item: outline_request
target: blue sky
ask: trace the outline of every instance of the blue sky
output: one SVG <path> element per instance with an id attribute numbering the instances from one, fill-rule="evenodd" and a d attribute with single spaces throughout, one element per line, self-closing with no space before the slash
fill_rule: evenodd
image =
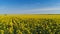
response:
<path id="1" fill-rule="evenodd" d="M 0 0 L 0 14 L 60 14 L 60 0 Z"/>

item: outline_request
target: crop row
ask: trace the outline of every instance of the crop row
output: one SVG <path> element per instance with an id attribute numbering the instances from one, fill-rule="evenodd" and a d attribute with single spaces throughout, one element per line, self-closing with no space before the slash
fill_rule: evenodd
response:
<path id="1" fill-rule="evenodd" d="M 24 19 L 20 18 L 14 18 L 10 19 L 0 19 L 0 34 L 60 34 L 60 26 L 59 22 L 60 24 L 60 19 L 54 19 L 46 18 L 48 19 L 44 18 L 40 18 L 38 19 L 32 18 L 28 18 Z"/>

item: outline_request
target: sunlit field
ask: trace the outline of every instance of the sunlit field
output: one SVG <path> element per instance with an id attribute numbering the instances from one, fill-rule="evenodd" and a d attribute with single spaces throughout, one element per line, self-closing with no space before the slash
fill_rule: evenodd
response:
<path id="1" fill-rule="evenodd" d="M 10 15 L 12 14 L 8 15 L 7 14 L 3 15 L 0 15 L 0 34 L 60 34 L 60 15 L 58 14 L 53 14 L 55 15 L 51 14 L 24 14 L 26 15 L 22 14 L 20 14 L 16 15 L 18 14 L 12 15 L 14 14 Z"/>

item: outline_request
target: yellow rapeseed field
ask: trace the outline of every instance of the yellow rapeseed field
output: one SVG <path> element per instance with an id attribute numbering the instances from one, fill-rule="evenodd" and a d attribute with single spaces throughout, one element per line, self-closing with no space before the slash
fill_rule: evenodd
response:
<path id="1" fill-rule="evenodd" d="M 4 15 L 0 15 L 0 34 L 60 34 L 60 14 L 12 14 L 8 15 L 6 14 Z"/>

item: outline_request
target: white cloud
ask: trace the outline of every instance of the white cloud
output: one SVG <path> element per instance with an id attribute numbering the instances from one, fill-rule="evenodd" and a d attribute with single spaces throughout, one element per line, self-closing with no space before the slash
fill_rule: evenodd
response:
<path id="1" fill-rule="evenodd" d="M 47 11 L 56 10 L 60 10 L 60 8 L 41 8 L 43 9 L 39 8 L 41 9 L 37 9 L 25 10 L 23 11 Z"/>
<path id="2" fill-rule="evenodd" d="M 1 8 L 0 11 L 0 13 L 7 14 L 60 14 L 60 7 L 59 7 L 53 8 L 55 7 L 49 8 L 42 8 L 34 9 L 26 10 L 14 9 L 8 9 L 6 6 L 5 8 Z"/>
<path id="3" fill-rule="evenodd" d="M 30 14 L 36 14 L 34 13 L 38 14 L 39 12 L 39 14 L 44 13 L 42 14 L 47 13 L 45 14 L 52 13 L 60 13 L 60 8 L 39 8 L 41 9 L 37 9 L 25 10 L 22 11 L 21 9 L 22 12 L 20 13 L 23 13 L 27 14 L 25 13 Z"/>

